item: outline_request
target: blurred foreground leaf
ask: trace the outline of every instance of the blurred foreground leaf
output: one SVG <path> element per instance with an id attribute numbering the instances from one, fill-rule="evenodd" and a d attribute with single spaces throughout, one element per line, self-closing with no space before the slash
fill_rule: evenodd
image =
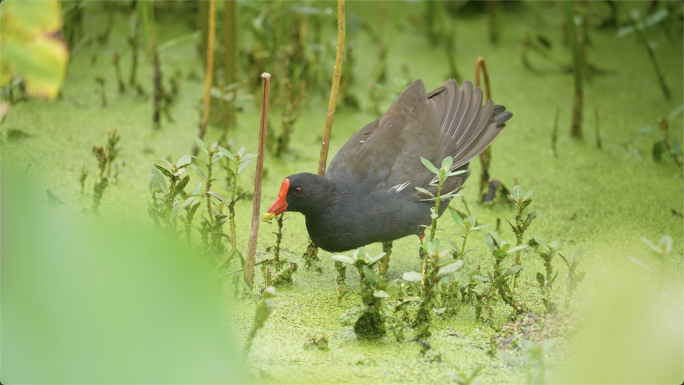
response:
<path id="1" fill-rule="evenodd" d="M 19 72 L 24 78 L 27 93 L 33 96 L 52 98 L 56 98 L 64 78 L 68 57 L 68 50 L 64 43 L 58 36 L 62 21 L 60 13 L 60 3 L 56 0 L 32 1 L 6 0 L 0 11 L 0 87 L 4 87 L 10 80 L 14 72 Z"/>

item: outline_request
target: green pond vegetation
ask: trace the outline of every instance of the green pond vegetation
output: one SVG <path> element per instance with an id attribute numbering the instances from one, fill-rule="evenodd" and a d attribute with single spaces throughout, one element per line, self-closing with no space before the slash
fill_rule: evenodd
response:
<path id="1" fill-rule="evenodd" d="M 494 202 L 482 203 L 479 180 L 482 167 L 478 157 L 470 161 L 470 179 L 428 236 L 440 240 L 441 246 L 425 246 L 423 260 L 416 236 L 394 241 L 386 273 L 377 271 L 387 246 L 376 244 L 340 255 L 318 250 L 318 261 L 303 257 L 310 243 L 302 214 L 292 213 L 260 225 L 253 289 L 243 286 L 241 274 L 250 232 L 255 156 L 263 156 L 262 214 L 275 199 L 285 176 L 317 170 L 335 51 L 335 2 L 238 2 L 238 51 L 256 43 L 249 30 L 281 11 L 287 24 L 303 14 L 292 11 L 293 7 L 312 7 L 321 13 L 309 20 L 310 34 L 321 33 L 318 55 L 324 63 L 304 90 L 287 84 L 310 68 L 282 65 L 300 60 L 294 53 L 253 58 L 237 72 L 240 84 L 234 93 L 235 121 L 225 132 L 221 118 L 211 117 L 204 140 L 196 141 L 201 114 L 205 61 L 198 52 L 197 20 L 179 1 L 155 7 L 154 31 L 166 95 L 158 127 L 153 121 L 153 57 L 146 46 L 133 55 L 127 2 L 112 10 L 111 4 L 87 3 L 82 29 L 99 32 L 114 18 L 107 41 L 95 39 L 72 50 L 60 95 L 52 101 L 31 98 L 14 103 L 0 126 L 3 163 L 23 172 L 49 192 L 45 201 L 68 220 L 88 219 L 176 230 L 180 237 L 209 252 L 224 299 L 225 327 L 239 341 L 247 341 L 248 366 L 266 383 L 475 383 L 541 383 L 562 377 L 581 384 L 592 377 L 565 376 L 578 336 L 575 331 L 601 289 L 616 281 L 667 291 L 666 305 L 681 317 L 683 302 L 683 183 L 681 161 L 684 56 L 680 4 L 675 22 L 640 29 L 632 8 L 648 15 L 650 2 L 620 3 L 617 24 L 640 32 L 597 27 L 600 18 L 611 14 L 611 6 L 602 2 L 574 6 L 592 15 L 584 51 L 588 73 L 580 86 L 573 77 L 575 39 L 564 45 L 566 10 L 557 2 L 518 2 L 496 5 L 496 38 L 491 37 L 485 4 L 464 6 L 455 13 L 440 14 L 425 31 L 426 2 L 347 2 L 347 47 L 340 96 L 332 130 L 328 162 L 351 135 L 384 112 L 401 90 L 414 79 L 423 79 L 428 90 L 438 87 L 456 70 L 460 81 L 473 78 L 476 59 L 485 57 L 494 100 L 515 114 L 491 147 L 488 175 L 506 186 L 514 200 L 499 192 Z M 258 155 L 261 71 L 271 73 L 270 150 Z M 459 281 L 465 285 L 457 288 L 476 305 L 456 305 L 461 297 L 430 296 L 431 301 L 418 302 L 421 284 L 438 291 Z M 577 87 L 582 87 L 582 139 L 571 138 Z M 616 354 L 616 363 L 605 363 L 606 372 L 637 358 Z M 418 312 L 428 326 L 407 327 Z M 576 370 L 594 374 L 591 364 L 580 360 Z M 383 311 L 382 302 L 398 309 L 389 316 Z M 197 144 L 199 162 L 186 156 Z M 449 31 L 449 39 L 427 38 Z M 658 42 L 655 48 L 643 42 L 643 38 Z M 126 79 L 132 67 L 138 80 Z M 222 213 L 204 209 L 220 205 Z"/>

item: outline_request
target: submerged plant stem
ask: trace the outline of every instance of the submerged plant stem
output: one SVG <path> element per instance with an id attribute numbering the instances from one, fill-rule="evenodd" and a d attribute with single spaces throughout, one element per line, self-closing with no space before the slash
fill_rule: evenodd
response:
<path id="1" fill-rule="evenodd" d="M 574 97 L 573 114 L 571 130 L 571 138 L 582 139 L 582 118 L 583 92 L 582 87 L 583 75 L 580 50 L 574 17 L 573 6 L 569 0 L 565 0 L 563 3 L 570 45 L 573 57 L 573 71 L 575 95 Z"/>

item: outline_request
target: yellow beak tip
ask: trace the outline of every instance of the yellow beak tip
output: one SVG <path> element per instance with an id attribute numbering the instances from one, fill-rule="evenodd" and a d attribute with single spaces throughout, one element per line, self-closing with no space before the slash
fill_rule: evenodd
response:
<path id="1" fill-rule="evenodd" d="M 276 216 L 272 213 L 267 213 L 263 216 L 262 221 L 265 222 L 269 222 Z"/>

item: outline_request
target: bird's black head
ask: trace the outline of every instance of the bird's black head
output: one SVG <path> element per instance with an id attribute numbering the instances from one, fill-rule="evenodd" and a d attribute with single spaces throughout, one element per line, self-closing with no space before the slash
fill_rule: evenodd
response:
<path id="1" fill-rule="evenodd" d="M 299 212 L 305 215 L 315 215 L 325 210 L 330 204 L 336 191 L 335 183 L 323 177 L 308 173 L 301 173 L 286 177 L 282 183 L 280 191 L 276 200 L 266 213 L 263 220 L 268 221 L 274 217 L 288 211 Z"/>

